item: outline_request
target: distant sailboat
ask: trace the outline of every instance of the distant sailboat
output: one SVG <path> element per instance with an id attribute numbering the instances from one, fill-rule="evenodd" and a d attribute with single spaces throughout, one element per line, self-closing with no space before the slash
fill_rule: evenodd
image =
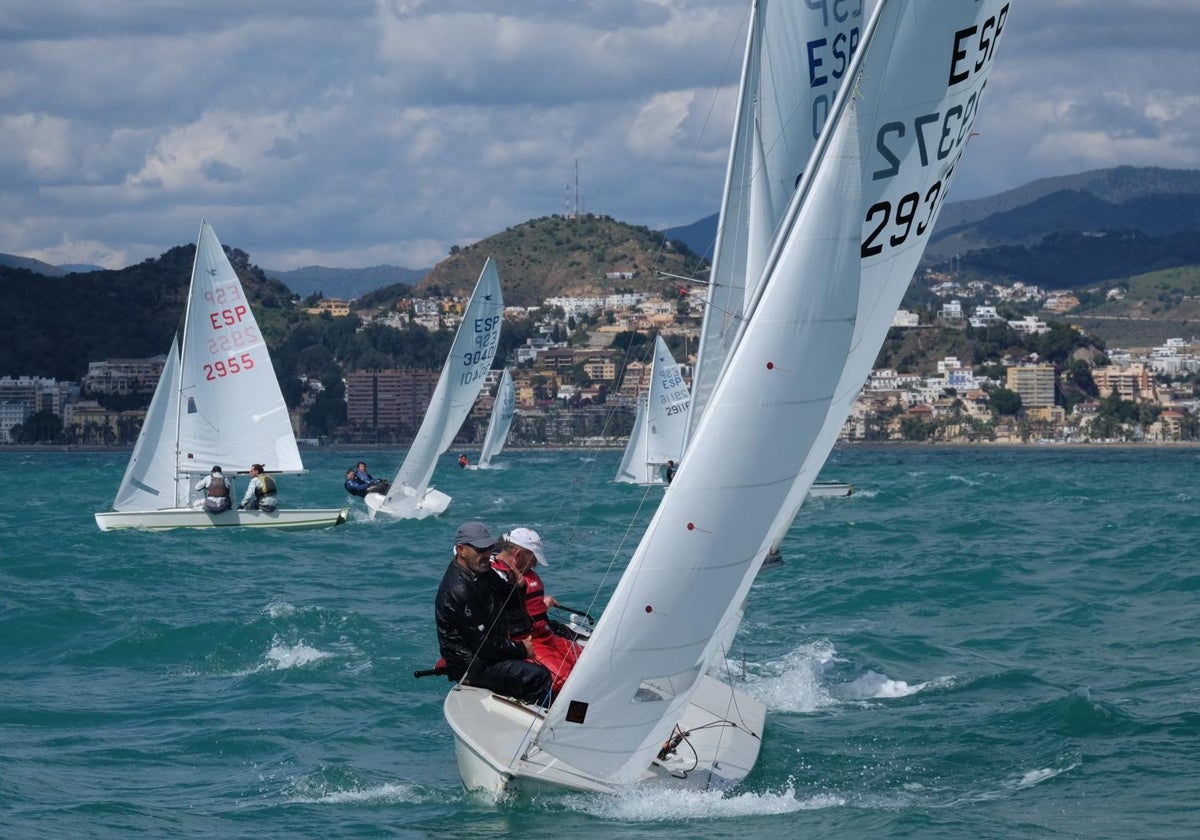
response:
<path id="1" fill-rule="evenodd" d="M 648 485 L 665 483 L 661 469 L 669 461 L 680 463 L 691 401 L 690 392 L 680 372 L 680 368 L 660 334 L 656 337 L 648 393 L 639 397 L 634 425 L 615 479 L 619 482 Z"/>
<path id="2" fill-rule="evenodd" d="M 236 510 L 237 499 L 231 499 L 235 509 L 213 514 L 193 506 L 194 483 L 218 464 L 231 474 L 262 462 L 274 475 L 304 471 L 288 412 L 261 332 L 240 283 L 210 224 L 201 222 L 182 335 L 174 340 L 111 511 L 94 514 L 101 530 L 233 527 L 257 527 L 303 529 L 327 527 L 347 521 L 347 508 L 312 509 Z"/>
<path id="3" fill-rule="evenodd" d="M 928 238 L 976 112 L 1010 5 L 1006 0 L 880 0 L 865 28 L 810 158 L 750 280 L 744 307 L 737 308 L 723 362 L 710 387 L 679 468 L 566 683 L 547 710 L 460 685 L 449 691 L 443 710 L 456 738 L 458 764 L 465 785 L 498 794 L 556 789 L 608 792 L 633 784 L 708 788 L 736 784 L 754 768 L 763 734 L 765 706 L 742 690 L 708 673 L 727 654 L 756 574 L 809 490 L 831 447 L 826 431 L 844 418 L 846 388 L 859 355 L 875 355 L 889 324 L 874 314 L 888 303 L 897 271 L 907 282 Z M 803 16 L 820 18 L 823 6 L 755 1 L 741 100 L 757 103 L 742 113 L 756 119 L 759 105 L 787 116 L 795 104 L 761 95 L 765 45 L 791 52 L 794 64 L 809 50 Z M 738 157 L 739 132 L 730 157 Z M 894 257 L 894 270 L 879 267 Z"/>
<path id="4" fill-rule="evenodd" d="M 503 303 L 498 272 L 493 260 L 488 257 L 466 309 L 421 425 L 387 494 L 369 493 L 365 498 L 373 519 L 379 513 L 398 518 L 422 518 L 444 512 L 452 498 L 430 486 L 438 456 L 449 449 L 478 396 L 497 351 L 503 312 Z"/>
<path id="5" fill-rule="evenodd" d="M 506 367 L 497 388 L 496 397 L 480 457 L 476 467 L 481 470 L 490 468 L 492 459 L 501 452 L 507 440 L 515 412 L 515 390 L 512 378 Z"/>

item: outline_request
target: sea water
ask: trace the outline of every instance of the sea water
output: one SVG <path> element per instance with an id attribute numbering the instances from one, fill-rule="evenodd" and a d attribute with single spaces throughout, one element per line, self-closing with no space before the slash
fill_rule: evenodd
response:
<path id="1" fill-rule="evenodd" d="M 548 547 L 547 589 L 564 603 L 598 615 L 664 490 L 613 484 L 619 452 L 504 451 L 491 471 L 458 469 L 453 452 L 440 461 L 434 484 L 454 498 L 445 516 L 423 521 L 372 520 L 340 489 L 345 468 L 362 456 L 378 477 L 397 469 L 400 452 L 305 452 L 308 475 L 278 479 L 283 507 L 353 505 L 349 524 L 325 531 L 99 532 L 91 514 L 109 507 L 128 453 L 0 453 L 0 815 L 2 838 L 527 837 L 863 838 L 1194 837 L 1200 830 L 1200 551 L 1200 450 L 1184 448 L 901 448 L 837 449 L 821 477 L 855 484 L 852 497 L 810 500 L 782 546 L 787 562 L 758 576 L 727 673 L 769 707 L 762 753 L 754 772 L 733 792 L 545 796 L 498 803 L 462 790 L 441 706 L 448 682 L 412 676 L 438 658 L 431 605 L 458 522 L 478 517 L 497 533 L 519 525 L 539 529 Z"/>

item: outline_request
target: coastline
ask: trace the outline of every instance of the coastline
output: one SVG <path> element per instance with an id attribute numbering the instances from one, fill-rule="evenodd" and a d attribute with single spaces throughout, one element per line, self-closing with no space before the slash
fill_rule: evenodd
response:
<path id="1" fill-rule="evenodd" d="M 1083 450 L 1106 449 L 1200 449 L 1200 441 L 1150 441 L 1076 442 L 1038 441 L 1026 443 L 1011 441 L 940 442 L 917 441 L 860 441 L 850 442 L 838 441 L 833 451 L 841 449 L 943 448 L 948 449 L 1068 449 Z M 0 452 L 25 453 L 127 453 L 132 451 L 133 445 L 119 445 L 13 444 L 0 446 Z M 403 450 L 410 444 L 345 444 L 339 443 L 317 446 L 299 446 L 301 452 L 373 452 Z M 605 445 L 548 445 L 535 446 L 506 446 L 505 451 L 535 452 L 540 451 L 621 452 L 625 444 Z M 478 450 L 479 445 L 472 444 L 451 448 L 469 452 Z"/>

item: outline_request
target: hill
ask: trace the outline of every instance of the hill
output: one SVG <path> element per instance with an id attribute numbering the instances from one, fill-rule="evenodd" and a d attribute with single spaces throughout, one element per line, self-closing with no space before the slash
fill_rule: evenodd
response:
<path id="1" fill-rule="evenodd" d="M 0 267 L 23 269 L 45 276 L 54 277 L 61 277 L 68 273 L 67 269 L 49 264 L 35 259 L 0 252 Z"/>
<path id="2" fill-rule="evenodd" d="M 0 332 L 0 375 L 33 375 L 78 381 L 87 370 L 88 362 L 107 358 L 144 358 L 163 354 L 182 319 L 195 250 L 195 245 L 173 247 L 161 256 L 121 270 L 48 276 L 23 268 L 0 267 L 0 295 L 5 301 L 6 328 Z M 250 299 L 266 313 L 278 310 L 293 297 L 282 284 L 267 279 L 257 267 L 251 266 L 246 252 L 226 248 Z"/>
<path id="3" fill-rule="evenodd" d="M 670 291 L 676 282 L 659 276 L 659 271 L 690 277 L 703 270 L 704 261 L 685 246 L 681 247 L 666 241 L 663 235 L 643 226 L 628 225 L 606 216 L 587 215 L 576 218 L 553 216 L 530 220 L 473 244 L 452 250 L 451 256 L 437 265 L 417 287 L 419 294 L 453 293 L 466 296 L 473 288 L 487 256 L 496 259 L 507 305 L 533 306 L 552 296 L 605 294 L 628 289 Z M 623 275 L 616 280 L 606 276 L 618 272 Z"/>

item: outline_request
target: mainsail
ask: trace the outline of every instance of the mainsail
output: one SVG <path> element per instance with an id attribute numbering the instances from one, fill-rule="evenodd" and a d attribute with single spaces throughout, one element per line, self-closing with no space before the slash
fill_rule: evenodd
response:
<path id="1" fill-rule="evenodd" d="M 849 71 L 851 55 L 858 45 L 864 20 L 862 6 L 849 4 L 835 11 L 826 4 L 759 2 L 753 5 L 735 127 L 724 191 L 697 362 L 693 377 L 690 431 L 698 421 L 744 318 L 747 300 L 760 280 L 766 256 L 838 92 Z"/>

